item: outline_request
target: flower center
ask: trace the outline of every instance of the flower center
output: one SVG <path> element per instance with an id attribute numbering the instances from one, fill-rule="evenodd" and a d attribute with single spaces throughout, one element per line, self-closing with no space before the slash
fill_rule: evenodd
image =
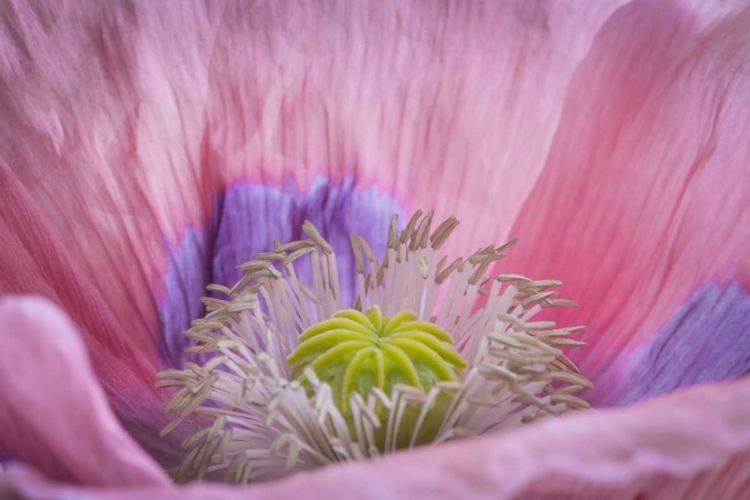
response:
<path id="1" fill-rule="evenodd" d="M 238 267 L 246 273 L 232 288 L 213 284 L 208 290 L 225 297 L 205 297 L 207 316 L 195 321 L 185 336 L 197 343 L 185 350 L 208 357 L 203 364 L 187 363 L 185 369 L 160 372 L 157 386 L 178 388 L 165 407 L 165 413 L 177 412 L 179 416 L 160 433 L 165 435 L 196 414 L 212 424 L 192 433 L 182 445 L 192 450 L 173 474 L 179 482 L 223 470 L 229 482 L 274 479 L 294 470 L 305 470 L 336 462 L 371 458 L 403 448 L 508 430 L 530 421 L 589 406 L 572 393 L 592 385 L 558 348 L 583 344 L 565 337 L 580 332 L 582 327 L 557 328 L 552 321 L 530 321 L 544 307 L 576 305 L 571 300 L 552 298 L 560 282 L 505 273 L 493 279 L 488 272 L 515 240 L 498 247 L 491 245 L 452 262 L 438 251 L 459 222 L 450 218 L 431 231 L 432 213 L 423 218 L 420 210 L 399 233 L 397 218 L 392 219 L 386 255 L 379 261 L 364 238 L 352 235 L 351 244 L 355 259 L 357 291 L 354 309 L 344 309 L 336 255 L 332 247 L 308 221 L 302 226 L 309 239 L 282 244 Z M 302 258 L 312 273 L 311 281 L 301 280 L 296 268 Z"/>
<path id="2" fill-rule="evenodd" d="M 300 343 L 287 359 L 293 377 L 308 384 L 304 372 L 309 366 L 321 382 L 327 383 L 332 389 L 334 402 L 346 419 L 351 417 L 351 398 L 355 392 L 366 399 L 372 389 L 377 389 L 390 396 L 395 385 L 405 385 L 426 393 L 438 383 L 457 380 L 457 374 L 467 365 L 454 346 L 452 336 L 433 323 L 418 320 L 416 314 L 410 311 L 401 311 L 390 318 L 383 316 L 379 307 L 372 307 L 364 313 L 351 309 L 339 311 L 331 319 L 315 324 L 303 332 L 299 339 Z M 430 429 L 429 420 L 441 421 L 447 405 L 436 404 L 418 441 L 429 441 L 437 429 Z M 381 418 L 385 418 L 388 412 L 381 412 Z"/>

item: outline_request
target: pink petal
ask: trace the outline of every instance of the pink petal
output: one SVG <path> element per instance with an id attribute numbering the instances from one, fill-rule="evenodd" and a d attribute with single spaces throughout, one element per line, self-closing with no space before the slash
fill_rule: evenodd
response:
<path id="1" fill-rule="evenodd" d="M 593 2 L 588 4 L 520 1 L 430 2 L 389 0 L 374 2 L 329 1 L 323 9 L 316 2 L 229 2 L 211 41 L 214 55 L 208 67 L 207 154 L 212 164 L 222 166 L 222 176 L 283 183 L 291 173 L 306 187 L 322 172 L 334 180 L 355 174 L 366 188 L 373 182 L 411 209 L 436 207 L 438 219 L 455 214 L 463 221 L 451 250 L 470 254 L 485 240 L 502 240 L 540 172 L 560 116 L 564 94 L 574 70 L 587 51 L 599 27 L 622 2 Z"/>
<path id="2" fill-rule="evenodd" d="M 619 375 L 608 371 L 616 359 L 645 342 L 689 296 L 716 277 L 720 285 L 733 280 L 746 287 L 750 282 L 750 260 L 746 257 L 750 238 L 750 152 L 750 53 L 747 33 L 750 11 L 725 2 L 708 2 L 699 9 L 688 2 L 634 2 L 622 8 L 608 21 L 572 80 L 560 126 L 543 172 L 512 232 L 534 248 L 529 252 L 517 252 L 498 268 L 537 278 L 555 278 L 564 281 L 563 294 L 582 303 L 579 310 L 558 311 L 552 316 L 564 325 L 584 324 L 590 326 L 582 338 L 592 346 L 572 354 L 583 371 L 600 385 L 594 398 L 611 389 L 609 378 Z"/>
<path id="3" fill-rule="evenodd" d="M 20 491 L 35 497 L 73 496 L 80 498 L 124 499 L 129 498 L 246 498 L 255 500 L 280 498 L 291 499 L 435 499 L 466 498 L 476 499 L 545 498 L 707 498 L 744 499 L 750 485 L 750 417 L 750 378 L 731 383 L 701 386 L 625 409 L 590 412 L 540 422 L 515 432 L 454 443 L 436 448 L 425 448 L 370 462 L 332 466 L 313 473 L 300 474 L 288 480 L 241 489 L 220 485 L 194 485 L 179 489 L 135 489 L 128 491 L 81 490 L 53 484 L 20 469 L 10 469 Z"/>
<path id="4" fill-rule="evenodd" d="M 318 2 L 157 2 L 141 0 L 126 3 L 60 2 L 46 7 L 33 0 L 13 0 L 0 6 L 3 27 L 0 31 L 0 145 L 4 162 L 0 167 L 0 229 L 10 240 L 0 251 L 0 264 L 11 271 L 0 278 L 0 292 L 44 294 L 73 315 L 92 350 L 93 366 L 123 423 L 144 446 L 153 446 L 162 400 L 149 388 L 157 369 L 160 326 L 154 302 L 163 296 L 162 279 L 170 263 L 166 248 L 175 247 L 186 229 L 208 221 L 214 195 L 239 179 L 284 184 L 289 176 L 297 177 L 303 192 L 320 173 L 337 182 L 344 176 L 357 178 L 362 188 L 390 189 L 413 207 L 438 207 L 439 216 L 455 213 L 464 219 L 454 251 L 474 251 L 476 238 L 501 240 L 539 173 L 560 116 L 564 93 L 576 65 L 584 57 L 598 28 L 623 0 L 584 5 L 484 1 L 449 4 L 395 1 L 356 3 L 340 0 L 320 6 Z M 148 449 L 162 458 L 164 450 Z"/>
<path id="5" fill-rule="evenodd" d="M 54 479 L 94 486 L 165 485 L 170 481 L 155 463 L 123 430 L 112 412 L 91 368 L 85 348 L 74 325 L 55 307 L 45 300 L 35 298 L 7 299 L 0 300 L 0 325 L 4 345 L 0 352 L 0 377 L 3 381 L 3 390 L 0 395 L 0 448 L 17 460 L 34 466 Z"/>
<path id="6" fill-rule="evenodd" d="M 182 154 L 199 146 L 202 121 L 191 122 L 189 104 L 180 108 L 184 119 L 177 117 L 173 101 L 161 99 L 170 86 L 152 72 L 162 67 L 154 52 L 166 57 L 172 51 L 164 48 L 158 38 L 149 45 L 149 36 L 160 33 L 160 28 L 138 30 L 152 20 L 147 13 L 132 11 L 124 4 L 105 5 L 97 2 L 41 2 L 14 0 L 0 4 L 0 82 L 0 148 L 3 152 L 0 171 L 0 231 L 4 236 L 0 251 L 0 293 L 40 294 L 61 306 L 76 321 L 91 353 L 93 367 L 124 426 L 160 461 L 174 463 L 178 454 L 179 434 L 169 441 L 157 438 L 158 430 L 168 422 L 160 413 L 170 393 L 152 387 L 159 367 L 158 343 L 162 335 L 154 299 L 168 262 L 165 240 L 184 229 L 177 202 L 165 211 L 161 189 L 181 195 L 191 207 L 199 206 L 200 182 L 195 178 L 197 159 Z M 202 100 L 205 94 L 194 87 L 196 99 Z M 176 129 L 187 135 L 177 138 Z"/>
<path id="7" fill-rule="evenodd" d="M 465 236 L 480 228 L 501 240 L 541 170 L 554 133 L 570 78 L 602 23 L 624 0 L 601 1 L 589 6 L 487 1 L 449 4 L 397 1 L 353 3 L 342 0 L 327 3 L 287 1 L 245 2 L 130 2 L 128 6 L 73 2 L 45 10 L 32 1 L 17 0 L 4 7 L 10 28 L 0 35 L 0 78 L 4 84 L 1 108 L 0 144 L 5 144 L 7 162 L 75 257 L 112 303 L 127 293 L 106 286 L 113 278 L 127 290 L 144 291 L 167 266 L 160 236 L 174 244 L 187 226 L 206 221 L 213 194 L 239 178 L 283 184 L 291 174 L 305 191 L 320 173 L 336 181 L 345 176 L 358 176 L 364 189 L 375 183 L 416 207 L 438 208 L 440 217 L 455 213 L 466 221 Z M 147 317 L 154 312 L 141 299 L 127 296 L 124 311 Z M 474 250 L 477 244 L 467 239 L 457 250 Z M 114 260 L 122 270 L 109 269 Z"/>
<path id="8" fill-rule="evenodd" d="M 61 306 L 77 323 L 91 356 L 93 368 L 123 424 L 153 455 L 166 462 L 177 461 L 179 433 L 170 441 L 159 439 L 158 430 L 170 421 L 160 414 L 169 394 L 165 391 L 158 391 L 153 387 L 158 369 L 152 332 L 157 328 L 129 307 L 148 296 L 131 289 L 118 278 L 128 273 L 127 265 L 106 264 L 110 267 L 96 272 L 87 267 L 95 258 L 83 259 L 57 230 L 56 224 L 48 219 L 29 192 L 16 177 L 0 164 L 0 204 L 13 209 L 0 211 L 0 231 L 4 236 L 0 251 L 0 292 L 32 293 L 43 295 Z M 80 236 L 93 247 L 98 247 L 86 236 Z M 126 319 L 120 316 L 123 312 L 130 313 Z M 68 192 L 75 193 L 74 186 L 69 186 Z M 105 286 L 99 280 L 109 280 Z M 140 296 L 132 301 L 128 297 Z"/>

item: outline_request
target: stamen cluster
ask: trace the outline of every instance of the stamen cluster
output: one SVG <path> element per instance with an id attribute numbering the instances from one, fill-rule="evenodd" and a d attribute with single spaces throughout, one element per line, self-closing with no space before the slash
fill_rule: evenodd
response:
<path id="1" fill-rule="evenodd" d="M 396 216 L 392 220 L 385 257 L 377 259 L 364 239 L 351 235 L 357 270 L 357 293 L 354 304 L 343 304 L 335 252 L 309 221 L 302 226 L 309 239 L 280 245 L 238 268 L 246 273 L 232 288 L 211 284 L 209 291 L 227 298 L 205 297 L 206 316 L 193 322 L 186 335 L 196 343 L 186 350 L 208 360 L 203 364 L 187 363 L 184 370 L 171 369 L 161 373 L 157 386 L 179 388 L 164 410 L 180 414 L 161 434 L 167 434 L 194 413 L 211 423 L 188 437 L 182 445 L 191 451 L 174 474 L 177 481 L 203 478 L 209 472 L 222 472 L 228 482 L 274 479 L 295 470 L 311 469 L 335 462 L 370 458 L 399 449 L 511 429 L 544 416 L 552 416 L 589 405 L 571 394 L 591 385 L 559 349 L 583 344 L 566 338 L 583 327 L 556 328 L 554 322 L 531 320 L 544 307 L 576 305 L 572 301 L 552 298 L 561 282 L 507 274 L 493 278 L 487 273 L 517 240 L 498 247 L 492 245 L 450 263 L 439 251 L 459 222 L 451 217 L 432 231 L 432 212 L 423 217 L 420 210 L 399 233 Z M 347 316 L 396 318 L 451 335 L 439 343 L 420 335 L 450 361 L 450 373 L 437 365 L 430 383 L 396 377 L 390 382 L 359 384 L 356 378 L 349 381 L 359 390 L 335 390 L 313 361 L 326 353 L 305 356 L 304 344 L 322 323 Z M 312 268 L 312 281 L 304 284 L 294 269 L 304 260 Z M 398 343 L 419 350 L 419 345 Z"/>

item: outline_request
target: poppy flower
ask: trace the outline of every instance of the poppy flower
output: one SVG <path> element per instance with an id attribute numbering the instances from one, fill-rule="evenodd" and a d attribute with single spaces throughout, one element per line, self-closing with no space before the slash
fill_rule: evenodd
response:
<path id="1" fill-rule="evenodd" d="M 744 3 L 674 1 L 599 2 L 586 8 L 540 2 L 403 3 L 199 2 L 47 5 L 20 1 L 2 7 L 0 79 L 2 232 L 0 292 L 38 295 L 49 299 L 5 299 L 0 316 L 5 347 L 0 354 L 3 381 L 0 442 L 7 467 L 1 488 L 31 497 L 90 496 L 293 496 L 451 497 L 578 496 L 737 496 L 748 487 L 747 453 L 750 446 L 747 369 L 750 364 L 747 244 L 750 240 L 748 165 L 748 6 Z M 434 209 L 435 221 L 456 215 L 462 222 L 443 249 L 450 257 L 473 255 L 478 247 L 520 237 L 512 255 L 487 267 L 487 274 L 561 280 L 563 294 L 581 306 L 544 309 L 533 320 L 588 328 L 572 337 L 588 345 L 565 353 L 594 387 L 577 395 L 598 409 L 535 422 L 505 432 L 397 453 L 381 459 L 340 464 L 244 488 L 208 484 L 173 486 L 164 470 L 186 459 L 180 444 L 205 428 L 206 422 L 187 418 L 163 439 L 158 433 L 174 420 L 162 412 L 175 392 L 153 386 L 159 372 L 199 366 L 214 359 L 183 332 L 208 312 L 202 298 L 209 283 L 231 288 L 245 273 L 236 266 L 302 237 L 303 221 L 310 220 L 337 255 L 341 308 L 353 307 L 359 284 L 349 234 L 358 233 L 379 259 L 386 255 L 391 214 L 406 216 L 418 208 Z M 299 275 L 312 281 L 312 266 L 302 265 Z M 209 314 L 220 298 L 206 300 Z"/>

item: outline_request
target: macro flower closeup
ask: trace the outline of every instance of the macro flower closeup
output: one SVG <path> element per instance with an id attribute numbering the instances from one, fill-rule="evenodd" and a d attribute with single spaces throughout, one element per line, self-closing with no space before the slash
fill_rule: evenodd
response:
<path id="1" fill-rule="evenodd" d="M 179 1 L 58 2 L 12 0 L 0 5 L 0 313 L 0 498 L 743 498 L 750 487 L 750 263 L 750 3 L 741 0 L 485 1 Z"/>
<path id="2" fill-rule="evenodd" d="M 497 248 L 491 245 L 450 263 L 437 254 L 459 222 L 450 217 L 431 232 L 433 214 L 418 211 L 399 233 L 397 215 L 392 219 L 385 258 L 378 260 L 365 240 L 352 234 L 351 242 L 356 264 L 358 291 L 352 307 L 343 306 L 336 252 L 309 221 L 303 228 L 309 239 L 284 244 L 238 267 L 246 273 L 233 287 L 208 286 L 228 299 L 205 298 L 208 314 L 194 323 L 186 335 L 199 343 L 188 351 L 213 355 L 203 365 L 192 363 L 185 369 L 161 372 L 159 386 L 181 388 L 164 409 L 180 416 L 162 432 L 167 434 L 196 412 L 213 422 L 188 438 L 182 447 L 194 447 L 174 474 L 176 480 L 202 479 L 209 473 L 224 469 L 227 481 L 269 480 L 297 470 L 310 469 L 333 463 L 379 457 L 403 449 L 511 429 L 539 418 L 589 406 L 571 394 L 591 385 L 557 347 L 581 344 L 565 338 L 581 328 L 556 329 L 554 322 L 529 321 L 544 306 L 572 305 L 571 301 L 551 298 L 559 282 L 509 275 L 485 276 L 492 264 L 506 256 L 503 251 L 515 244 L 515 239 Z M 296 271 L 306 255 L 312 267 L 313 283 L 305 284 Z M 484 306 L 477 308 L 477 299 L 487 296 Z M 283 271 L 277 271 L 272 262 L 280 263 Z"/>

